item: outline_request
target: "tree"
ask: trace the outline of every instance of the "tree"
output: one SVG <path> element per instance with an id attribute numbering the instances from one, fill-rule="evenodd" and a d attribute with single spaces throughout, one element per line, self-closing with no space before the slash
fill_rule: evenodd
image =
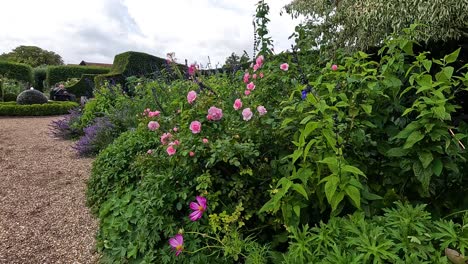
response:
<path id="1" fill-rule="evenodd" d="M 225 63 L 223 67 L 226 68 L 231 68 L 237 65 L 248 63 L 250 59 L 246 51 L 244 49 L 244 51 L 241 57 L 240 57 L 234 52 L 228 57 L 226 59 Z"/>
<path id="2" fill-rule="evenodd" d="M 56 54 L 55 52 L 44 50 L 38 47 L 34 46 L 19 46 L 11 51 L 12 52 L 0 54 L 0 60 L 10 61 L 20 63 L 24 63 L 29 65 L 33 67 L 44 65 L 63 65 L 63 61 L 60 55 Z"/>
<path id="3" fill-rule="evenodd" d="M 318 45 L 325 45 L 335 47 L 343 47 L 359 49 L 364 49 L 374 46 L 380 46 L 384 38 L 394 32 L 398 32 L 414 23 L 419 23 L 423 24 L 416 36 L 416 40 L 428 43 L 442 42 L 461 39 L 468 37 L 468 2 L 457 0 L 439 0 L 425 1 L 403 0 L 369 0 L 365 1 L 345 0 L 294 0 L 284 8 L 288 13 L 294 16 L 303 15 L 307 17 L 307 27 L 310 31 L 312 39 Z"/>

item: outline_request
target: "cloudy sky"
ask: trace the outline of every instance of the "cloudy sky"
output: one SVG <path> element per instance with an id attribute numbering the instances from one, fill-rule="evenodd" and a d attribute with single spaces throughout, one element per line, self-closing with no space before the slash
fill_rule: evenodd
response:
<path id="1" fill-rule="evenodd" d="M 95 62 L 112 63 L 114 55 L 130 50 L 144 52 L 164 58 L 168 52 L 174 52 L 181 63 L 185 60 L 207 64 L 209 55 L 213 66 L 224 61 L 233 51 L 240 55 L 245 49 L 251 57 L 253 46 L 253 30 L 252 21 L 257 0 L 89 0 L 7 0 L 0 3 L 0 53 L 8 52 L 20 45 L 34 45 L 60 54 L 66 63 L 76 64 L 82 60 Z M 279 15 L 281 8 L 292 0 L 269 0 L 271 21 L 269 27 L 275 46 L 275 52 L 289 48 L 292 42 L 288 39 L 298 21 L 285 14 Z"/>

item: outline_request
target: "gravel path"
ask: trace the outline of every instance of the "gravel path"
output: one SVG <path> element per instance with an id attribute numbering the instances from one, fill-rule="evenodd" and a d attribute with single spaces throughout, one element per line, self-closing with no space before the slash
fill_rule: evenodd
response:
<path id="1" fill-rule="evenodd" d="M 8 118 L 0 117 L 0 263 L 14 264 L 19 263 L 97 263 L 98 256 L 94 250 L 94 236 L 97 224 L 90 214 L 85 204 L 85 183 L 90 171 L 92 159 L 77 159 L 70 147 L 73 142 L 50 138 L 48 126 L 51 121 L 60 117 Z"/>

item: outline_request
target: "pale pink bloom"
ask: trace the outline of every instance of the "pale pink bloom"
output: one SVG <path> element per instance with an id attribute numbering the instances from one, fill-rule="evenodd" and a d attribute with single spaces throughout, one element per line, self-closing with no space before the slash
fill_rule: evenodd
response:
<path id="1" fill-rule="evenodd" d="M 250 95 L 251 91 L 250 93 L 250 90 L 245 90 L 244 94 L 247 96 Z"/>
<path id="2" fill-rule="evenodd" d="M 212 120 L 212 116 L 208 114 L 207 116 L 207 120 L 211 121 Z"/>
<path id="3" fill-rule="evenodd" d="M 198 121 L 192 121 L 190 125 L 190 130 L 191 130 L 193 134 L 197 134 L 200 133 L 201 129 L 201 123 Z"/>
<path id="4" fill-rule="evenodd" d="M 265 107 L 260 105 L 260 106 L 257 107 L 257 111 L 258 111 L 260 116 L 262 116 L 266 114 L 267 112 L 266 108 Z"/>
<path id="5" fill-rule="evenodd" d="M 338 70 L 338 66 L 335 64 L 334 63 L 331 67 L 332 70 L 334 71 Z"/>
<path id="6" fill-rule="evenodd" d="M 147 154 L 152 154 L 153 152 L 152 148 L 151 150 L 150 148 L 147 152 Z"/>
<path id="7" fill-rule="evenodd" d="M 171 137 L 172 137 L 172 134 L 170 133 L 165 133 L 161 136 L 160 140 L 163 145 L 166 145 Z"/>
<path id="8" fill-rule="evenodd" d="M 158 116 L 160 115 L 160 111 L 155 111 L 153 112 L 149 111 L 148 114 L 149 117 L 153 117 Z"/>
<path id="9" fill-rule="evenodd" d="M 252 118 L 253 114 L 253 113 L 250 108 L 245 108 L 242 112 L 243 119 L 244 121 L 248 121 Z"/>
<path id="10" fill-rule="evenodd" d="M 193 76 L 195 73 L 197 69 L 197 68 L 196 64 L 191 64 L 189 68 L 188 67 L 188 72 L 190 76 Z"/>
<path id="11" fill-rule="evenodd" d="M 257 74 L 253 74 L 252 77 L 253 79 L 257 79 Z"/>
<path id="12" fill-rule="evenodd" d="M 176 149 L 172 146 L 174 145 L 170 145 L 166 150 L 169 156 L 171 156 L 175 154 L 176 153 Z"/>
<path id="13" fill-rule="evenodd" d="M 261 54 L 258 58 L 257 56 L 256 63 L 257 64 L 261 67 L 264 61 L 264 56 L 262 55 Z"/>
<path id="14" fill-rule="evenodd" d="M 280 69 L 284 71 L 287 71 L 289 67 L 290 66 L 286 63 L 284 63 L 280 65 Z"/>
<path id="15" fill-rule="evenodd" d="M 193 91 L 189 91 L 189 93 L 187 95 L 187 99 L 188 103 L 192 104 L 195 100 L 197 97 L 197 96 L 196 92 L 192 90 Z"/>
<path id="16" fill-rule="evenodd" d="M 178 108 L 177 113 L 181 113 L 181 109 L 179 109 Z"/>
<path id="17" fill-rule="evenodd" d="M 250 76 L 248 72 L 246 74 L 245 72 L 243 79 L 244 83 L 248 83 L 249 81 Z"/>
<path id="18" fill-rule="evenodd" d="M 172 249 L 176 251 L 176 256 L 177 256 L 182 252 L 184 248 L 183 246 L 184 240 L 182 235 L 180 234 L 178 234 L 174 236 L 175 237 L 169 239 L 169 243 L 172 248 Z"/>
<path id="19" fill-rule="evenodd" d="M 249 90 L 254 90 L 255 88 L 255 84 L 253 82 L 249 82 L 251 83 L 247 84 L 246 88 Z"/>
<path id="20" fill-rule="evenodd" d="M 154 121 L 150 121 L 148 124 L 148 129 L 152 131 L 153 131 L 157 130 L 160 126 L 158 122 Z"/>
<path id="21" fill-rule="evenodd" d="M 255 64 L 253 67 L 253 71 L 255 72 L 256 71 L 260 68 L 258 64 Z"/>
<path id="22" fill-rule="evenodd" d="M 211 106 L 208 111 L 208 115 L 211 116 L 211 120 L 212 120 L 216 121 L 221 119 L 223 115 L 222 110 L 214 106 Z"/>
<path id="23" fill-rule="evenodd" d="M 202 142 L 205 144 L 207 144 L 209 142 L 207 138 L 203 138 Z"/>
<path id="24" fill-rule="evenodd" d="M 175 140 L 175 141 L 169 143 L 168 145 L 170 146 L 177 145 L 177 146 L 181 144 L 180 143 L 179 140 Z"/>
<path id="25" fill-rule="evenodd" d="M 193 211 L 189 216 L 190 220 L 192 221 L 196 221 L 202 217 L 204 211 L 206 210 L 207 206 L 207 202 L 205 197 L 197 196 L 196 198 L 197 202 L 191 202 L 190 205 L 190 209 L 194 210 Z"/>
<path id="26" fill-rule="evenodd" d="M 177 132 L 178 130 L 177 126 L 176 128 L 175 126 L 173 129 L 174 132 Z"/>
<path id="27" fill-rule="evenodd" d="M 242 103 L 241 99 L 236 99 L 233 106 L 235 110 L 239 110 L 242 106 Z"/>
<path id="28" fill-rule="evenodd" d="M 260 78 L 263 78 L 264 76 L 263 72 L 262 72 L 259 74 Z"/>
<path id="29" fill-rule="evenodd" d="M 189 155 L 191 157 L 195 156 L 195 154 L 192 150 L 191 152 L 190 150 Z"/>

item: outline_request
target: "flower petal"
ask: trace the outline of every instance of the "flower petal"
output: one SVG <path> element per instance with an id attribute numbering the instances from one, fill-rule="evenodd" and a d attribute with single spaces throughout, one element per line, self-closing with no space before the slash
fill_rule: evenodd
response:
<path id="1" fill-rule="evenodd" d="M 169 244 L 172 245 L 170 246 L 174 248 L 178 246 L 179 244 L 179 243 L 174 236 L 173 238 L 169 239 Z"/>
<path id="2" fill-rule="evenodd" d="M 198 209 L 200 205 L 194 202 L 191 202 L 190 205 L 190 209 L 194 210 L 198 210 Z"/>
<path id="3" fill-rule="evenodd" d="M 206 198 L 201 196 L 197 196 L 196 199 L 197 200 L 199 205 L 203 207 L 205 210 L 206 208 L 207 202 Z"/>
<path id="4" fill-rule="evenodd" d="M 196 221 L 202 217 L 202 212 L 197 210 L 198 211 L 193 211 L 189 216 L 190 220 L 192 221 Z"/>
<path id="5" fill-rule="evenodd" d="M 180 234 L 178 234 L 174 237 L 179 244 L 179 245 L 183 245 L 184 240 L 182 235 Z"/>

